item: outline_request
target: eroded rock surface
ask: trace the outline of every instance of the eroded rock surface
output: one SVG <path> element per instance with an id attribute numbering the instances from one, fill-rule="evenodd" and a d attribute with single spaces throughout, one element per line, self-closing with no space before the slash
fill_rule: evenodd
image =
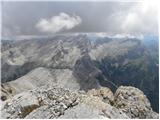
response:
<path id="1" fill-rule="evenodd" d="M 131 118 L 142 118 L 140 119 L 149 118 L 158 118 L 158 114 L 152 111 L 152 109 L 149 101 L 145 95 L 144 95 L 142 91 L 134 87 L 128 86 L 130 87 L 122 86 L 118 88 L 115 94 L 115 97 L 114 106 L 121 110 L 125 113 Z"/>
<path id="2" fill-rule="evenodd" d="M 133 87 L 120 87 L 116 92 L 114 97 L 112 92 L 111 92 L 109 88 L 100 88 L 96 90 L 92 90 L 87 93 L 81 91 L 77 92 L 62 88 L 57 86 L 48 85 L 28 91 L 24 92 L 23 92 L 14 96 L 14 97 L 3 102 L 2 103 L 1 112 L 2 110 L 2 118 L 22 118 L 35 119 L 39 118 L 43 119 L 43 118 L 47 119 L 56 118 L 116 118 L 126 119 L 129 118 L 158 118 L 158 114 L 152 111 L 149 101 L 141 91 Z M 110 99 L 114 105 L 109 102 L 105 101 L 106 97 L 109 101 Z M 137 113 L 134 111 L 138 110 L 138 112 Z M 128 98 L 124 98 L 125 95 Z"/>
<path id="3" fill-rule="evenodd" d="M 5 102 L 3 107 L 2 108 L 2 117 L 7 118 L 25 118 L 27 115 L 29 119 L 30 113 L 34 114 L 30 117 L 34 118 L 38 118 L 36 117 L 42 118 L 39 116 L 38 115 L 41 110 L 38 109 L 42 109 L 40 107 L 46 108 L 43 110 L 49 111 L 53 118 L 60 116 L 62 114 L 64 114 L 64 110 L 77 104 L 77 94 L 75 93 L 69 92 L 69 90 L 65 90 L 61 88 L 58 88 L 46 86 L 30 91 L 21 93 L 6 101 Z M 41 113 L 43 117 L 43 112 Z M 46 106 L 47 108 L 44 107 Z M 33 113 L 32 112 L 33 110 Z"/>
<path id="4" fill-rule="evenodd" d="M 105 87 L 101 87 L 98 89 L 93 89 L 88 91 L 87 93 L 88 95 L 100 97 L 103 101 L 108 103 L 113 104 L 114 98 L 114 96 L 112 92 L 109 88 Z"/>

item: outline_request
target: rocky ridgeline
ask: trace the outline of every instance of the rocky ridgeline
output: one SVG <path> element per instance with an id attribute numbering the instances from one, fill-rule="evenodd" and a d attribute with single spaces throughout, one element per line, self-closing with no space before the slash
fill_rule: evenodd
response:
<path id="1" fill-rule="evenodd" d="M 158 113 L 153 112 L 149 101 L 142 91 L 136 88 L 128 86 L 128 87 L 121 86 L 117 90 L 114 95 L 108 87 L 102 87 L 98 89 L 93 89 L 88 91 L 87 93 L 83 91 L 78 91 L 76 92 L 59 87 L 55 86 L 47 85 L 42 87 L 38 88 L 18 94 L 11 98 L 3 102 L 2 103 L 1 112 L 2 110 L 1 117 L 4 118 L 33 118 L 31 119 L 38 118 L 44 119 L 59 118 L 116 118 L 143 118 L 158 118 Z"/>
<path id="2" fill-rule="evenodd" d="M 117 109 L 118 108 L 124 112 L 131 118 L 138 118 L 142 119 L 149 118 L 147 119 L 152 118 L 158 118 L 158 114 L 152 111 L 152 109 L 149 101 L 145 95 L 144 96 L 143 92 L 138 89 L 134 87 L 126 87 L 122 86 L 118 88 L 114 96 L 114 105 Z"/>
<path id="3" fill-rule="evenodd" d="M 159 93 L 158 59 L 158 48 L 152 49 L 156 47 L 147 48 L 140 40 L 128 38 L 122 39 L 114 39 L 106 37 L 105 38 L 97 37 L 95 41 L 87 35 L 76 35 L 59 35 L 49 38 L 32 39 L 20 41 L 17 40 L 13 41 L 2 41 L 2 79 L 1 90 L 2 110 L 2 118 L 123 118 L 158 118 L 158 114 L 152 111 L 158 111 Z M 128 86 L 135 86 L 133 87 L 120 87 L 121 85 Z M 113 95 L 112 91 L 116 92 Z M 150 101 L 152 105 L 151 109 Z"/>
<path id="4" fill-rule="evenodd" d="M 2 94 L 1 99 L 5 100 L 13 96 L 22 92 L 43 86 L 49 84 L 57 85 L 63 88 L 68 88 L 72 90 L 82 90 L 87 91 L 94 88 L 98 88 L 100 86 L 109 87 L 114 93 L 118 86 L 122 85 L 127 86 L 133 86 L 143 91 L 150 101 L 152 106 L 153 110 L 158 112 L 159 110 L 158 103 L 159 105 L 159 92 L 158 53 L 158 47 L 156 42 L 152 42 L 153 44 L 148 43 L 144 44 L 142 41 L 135 38 L 121 38 L 99 37 L 95 34 L 96 35 L 82 34 L 65 34 L 61 35 L 57 35 L 39 38 L 38 39 L 32 38 L 24 40 L 2 40 L 1 64 L 2 68 L 1 78 L 2 86 Z"/>

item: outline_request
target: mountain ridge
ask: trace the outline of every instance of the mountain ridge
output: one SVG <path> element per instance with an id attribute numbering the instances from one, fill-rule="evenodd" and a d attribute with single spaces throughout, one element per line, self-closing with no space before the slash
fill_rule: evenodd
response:
<path id="1" fill-rule="evenodd" d="M 151 102 L 154 109 L 158 110 L 157 106 L 159 97 L 158 96 L 158 77 L 157 56 L 152 57 L 151 52 L 147 52 L 149 48 L 147 48 L 143 45 L 142 41 L 134 38 L 125 38 L 117 39 L 119 38 L 98 37 L 94 40 L 84 34 L 83 35 L 79 34 L 80 35 L 58 35 L 50 38 L 44 39 L 34 39 L 23 41 L 2 41 L 2 81 L 5 86 L 5 82 L 16 80 L 25 75 L 29 72 L 39 67 L 47 68 L 48 69 L 59 70 L 59 76 L 64 69 L 71 71 L 72 74 L 68 76 L 73 76 L 75 80 L 79 85 L 80 89 L 87 91 L 94 88 L 98 88 L 100 86 L 108 87 L 114 91 L 117 89 L 112 84 L 113 82 L 116 86 L 123 85 L 131 85 L 137 87 L 143 91 L 147 96 Z M 63 79 L 58 81 L 62 81 L 61 84 L 63 84 Z M 155 49 L 151 51 L 157 52 Z M 141 86 L 138 84 L 141 83 Z"/>

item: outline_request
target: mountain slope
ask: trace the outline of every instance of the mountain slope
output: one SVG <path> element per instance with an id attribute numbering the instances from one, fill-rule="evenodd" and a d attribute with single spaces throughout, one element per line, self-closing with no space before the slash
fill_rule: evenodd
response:
<path id="1" fill-rule="evenodd" d="M 54 76 L 55 72 L 50 71 L 57 71 L 56 77 L 60 83 L 57 82 L 60 86 L 68 86 L 68 88 L 73 87 L 82 90 L 87 91 L 94 88 L 99 88 L 100 86 L 104 86 L 108 87 L 114 91 L 121 85 L 134 86 L 142 90 L 147 96 L 151 102 L 152 106 L 154 110 L 158 111 L 159 92 L 158 75 L 158 64 L 157 57 L 158 49 L 152 49 L 151 50 L 152 46 L 149 47 L 145 45 L 143 41 L 134 38 L 120 38 L 98 37 L 94 38 L 94 39 L 86 34 L 68 34 L 64 35 L 57 35 L 50 37 L 43 38 L 18 41 L 19 40 L 11 41 L 2 41 L 2 78 L 3 86 L 7 86 L 9 83 L 12 87 L 15 80 L 17 86 L 25 79 L 21 76 L 28 75 L 30 71 L 38 69 L 38 67 L 42 67 L 54 77 L 44 77 L 50 82 L 45 82 L 39 79 L 42 86 L 48 84 L 52 84 L 56 83 L 55 77 Z M 27 77 L 26 81 L 32 83 L 36 80 Z M 39 82 L 36 82 L 31 89 L 39 86 Z M 32 76 L 36 76 L 38 73 L 41 74 L 41 70 L 39 72 Z M 64 77 L 60 77 L 64 74 Z M 67 73 L 69 77 L 67 79 Z"/>

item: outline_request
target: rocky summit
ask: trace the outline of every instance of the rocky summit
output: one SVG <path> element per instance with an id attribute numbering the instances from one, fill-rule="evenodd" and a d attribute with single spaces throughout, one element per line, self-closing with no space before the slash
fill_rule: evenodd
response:
<path id="1" fill-rule="evenodd" d="M 128 86 L 128 87 L 123 86 L 119 87 L 114 95 L 109 88 L 103 88 L 95 89 L 91 90 L 86 93 L 82 91 L 76 92 L 55 86 L 45 86 L 35 89 L 15 95 L 12 99 L 9 99 L 1 103 L 3 104 L 1 109 L 2 113 L 2 118 L 15 118 L 13 119 L 19 118 L 34 119 L 43 118 L 47 119 L 54 118 L 96 118 L 119 118 L 123 119 L 132 118 L 158 118 L 158 114 L 153 111 L 150 105 L 149 101 L 143 93 L 143 92 L 133 87 Z"/>
<path id="2" fill-rule="evenodd" d="M 84 34 L 62 34 L 51 36 L 33 38 L 18 40 L 2 40 L 1 55 L 2 76 L 1 77 L 2 82 L 1 87 L 1 118 L 41 118 L 101 118 L 141 118 L 139 119 L 152 118 L 157 119 L 159 110 L 159 76 L 158 71 L 159 67 L 158 62 L 158 45 L 156 39 L 152 40 L 153 44 L 149 43 L 145 40 L 140 40 L 136 38 L 131 38 L 127 37 L 123 38 L 114 38 L 106 36 L 98 36 L 95 34 Z"/>

